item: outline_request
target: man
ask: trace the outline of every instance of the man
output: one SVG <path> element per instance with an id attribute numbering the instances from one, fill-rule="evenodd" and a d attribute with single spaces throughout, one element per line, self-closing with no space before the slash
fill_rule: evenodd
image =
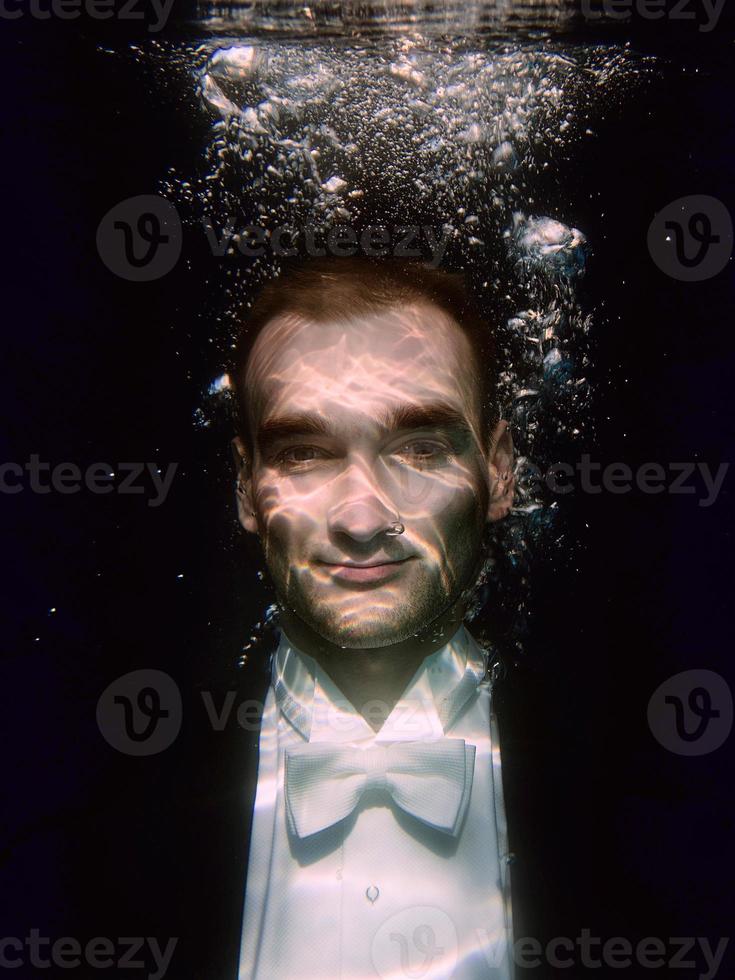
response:
<path id="1" fill-rule="evenodd" d="M 513 502 L 512 445 L 506 422 L 496 420 L 482 362 L 482 331 L 455 277 L 414 264 L 339 258 L 313 262 L 268 285 L 252 309 L 238 347 L 233 375 L 243 428 L 235 442 L 239 520 L 246 531 L 258 535 L 283 609 L 281 635 L 263 715 L 240 960 L 240 980 L 412 977 L 509 980 L 511 969 L 505 818 L 485 654 L 462 626 L 465 610 L 481 564 L 484 526 L 507 515 Z"/>

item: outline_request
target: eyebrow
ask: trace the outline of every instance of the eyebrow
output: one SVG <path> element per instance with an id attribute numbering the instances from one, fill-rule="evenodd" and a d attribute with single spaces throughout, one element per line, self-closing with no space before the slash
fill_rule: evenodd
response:
<path id="1" fill-rule="evenodd" d="M 277 416 L 263 421 L 259 427 L 257 434 L 257 442 L 262 451 L 285 439 L 304 436 L 328 436 L 332 433 L 329 425 L 319 414 L 307 412 L 291 415 Z"/>
<path id="2" fill-rule="evenodd" d="M 470 423 L 462 412 L 448 403 L 439 402 L 426 405 L 406 404 L 390 410 L 380 420 L 381 425 L 388 433 L 406 430 L 429 429 L 459 430 L 468 434 L 472 431 Z M 320 414 L 309 412 L 278 416 L 262 421 L 257 434 L 257 442 L 262 452 L 267 452 L 275 444 L 283 440 L 308 436 L 328 437 L 334 433 L 329 423 Z"/>
<path id="3" fill-rule="evenodd" d="M 383 425 L 389 431 L 397 431 L 407 429 L 459 429 L 471 431 L 470 423 L 462 412 L 448 403 L 438 402 L 426 405 L 403 405 L 389 411 L 383 419 Z"/>

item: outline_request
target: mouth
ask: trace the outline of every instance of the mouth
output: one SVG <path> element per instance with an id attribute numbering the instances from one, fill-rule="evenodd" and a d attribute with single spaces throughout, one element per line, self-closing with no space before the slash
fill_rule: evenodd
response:
<path id="1" fill-rule="evenodd" d="M 402 568 L 412 557 L 408 557 L 397 560 L 363 562 L 365 563 L 349 562 L 340 563 L 330 562 L 318 562 L 322 567 L 326 568 L 334 579 L 348 583 L 366 584 L 370 583 L 381 582 L 398 574 Z"/>

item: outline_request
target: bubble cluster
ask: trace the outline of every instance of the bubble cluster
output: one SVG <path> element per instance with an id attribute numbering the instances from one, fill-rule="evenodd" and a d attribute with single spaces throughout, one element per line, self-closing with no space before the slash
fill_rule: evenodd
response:
<path id="1" fill-rule="evenodd" d="M 533 205 L 532 179 L 555 156 L 586 135 L 586 120 L 602 86 L 609 99 L 632 68 L 619 54 L 581 47 L 571 52 L 548 44 L 486 42 L 481 51 L 465 43 L 403 37 L 366 41 L 213 40 L 181 56 L 192 58 L 191 80 L 212 123 L 211 139 L 205 151 L 206 167 L 194 180 L 170 181 L 168 190 L 196 221 L 205 212 L 220 227 L 231 217 L 261 222 L 267 229 L 290 222 L 295 229 L 345 222 L 358 226 L 372 220 L 413 222 L 420 214 L 441 223 L 466 261 L 483 261 L 515 212 Z"/>

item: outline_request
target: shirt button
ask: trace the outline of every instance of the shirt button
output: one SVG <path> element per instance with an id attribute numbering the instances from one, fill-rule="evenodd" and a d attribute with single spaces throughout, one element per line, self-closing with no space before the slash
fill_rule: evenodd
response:
<path id="1" fill-rule="evenodd" d="M 373 903 L 378 899 L 379 895 L 379 890 L 377 886 L 371 884 L 366 890 L 366 896 L 369 901 Z"/>

